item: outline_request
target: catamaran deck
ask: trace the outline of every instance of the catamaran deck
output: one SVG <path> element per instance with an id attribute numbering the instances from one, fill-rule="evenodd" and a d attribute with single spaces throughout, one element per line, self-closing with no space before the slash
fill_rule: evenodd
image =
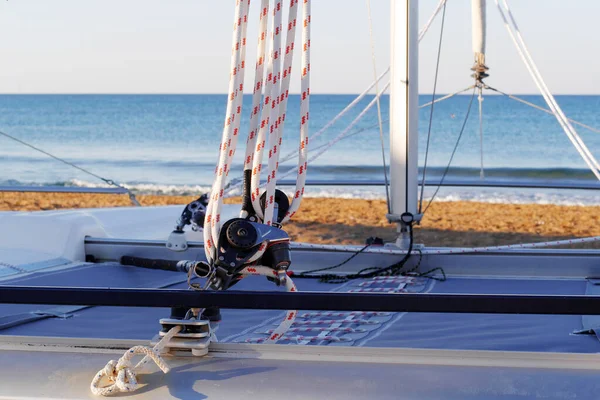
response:
<path id="1" fill-rule="evenodd" d="M 523 315 L 477 314 L 300 311 L 297 321 L 282 343 L 303 346 L 319 346 L 394 347 L 438 349 L 593 353 L 600 352 L 600 343 L 593 330 L 600 327 L 600 317 L 564 315 Z M 171 314 L 168 308 L 59 306 L 1 304 L 0 309 L 0 336 L 37 336 L 149 340 L 159 330 L 158 320 Z M 299 291 L 371 292 L 392 293 L 532 294 L 569 295 L 600 294 L 600 281 L 591 279 L 449 276 L 446 281 L 441 282 L 426 278 L 395 277 L 385 280 L 357 280 L 339 284 L 320 283 L 314 280 L 296 280 Z M 133 288 L 164 288 L 187 289 L 186 276 L 174 272 L 157 271 L 125 266 L 114 263 L 86 263 L 34 273 L 3 280 L 3 285 Z M 260 310 L 222 310 L 222 322 L 217 332 L 220 343 L 259 343 L 267 337 L 269 329 L 274 329 L 284 315 L 283 311 Z M 236 290 L 278 290 L 274 284 L 261 277 L 249 277 L 236 285 Z"/>
<path id="2" fill-rule="evenodd" d="M 348 311 L 302 311 L 284 340 L 276 345 L 260 344 L 285 314 L 281 310 L 223 310 L 216 343 L 207 357 L 197 358 L 180 353 L 167 359 L 174 369 L 167 375 L 158 372 L 141 376 L 145 387 L 132 396 L 152 398 L 188 398 L 201 395 L 212 398 L 236 398 L 260 393 L 263 398 L 461 398 L 484 399 L 498 397 L 597 398 L 600 342 L 595 332 L 600 326 L 600 317 L 571 315 L 526 315 Z M 163 244 L 177 208 L 143 209 L 130 214 L 122 210 L 97 210 L 1 214 L 0 222 L 36 226 L 34 241 L 23 242 L 18 230 L 3 239 L 13 247 L 1 249 L 0 286 L 16 286 L 186 289 L 187 285 L 185 274 L 123 266 L 114 261 L 124 254 L 197 259 L 202 256 L 201 244 L 192 242 L 187 253 L 173 253 Z M 160 327 L 157 320 L 170 316 L 169 308 L 7 304 L 0 305 L 0 398 L 87 398 L 91 378 L 111 358 L 116 358 L 133 344 L 148 344 Z M 600 264 L 596 255 L 585 251 L 555 251 L 541 256 L 537 250 L 508 252 L 502 255 L 445 255 L 424 257 L 422 269 L 442 266 L 449 277 L 443 282 L 423 277 L 394 277 L 329 284 L 310 279 L 296 279 L 299 291 L 363 293 L 496 294 L 560 295 L 600 295 Z M 295 272 L 334 264 L 348 257 L 349 252 L 304 250 L 298 247 L 293 254 Z M 387 265 L 401 259 L 400 255 L 361 254 L 343 268 L 352 272 L 370 262 Z M 262 277 L 248 277 L 235 286 L 236 291 L 281 290 Z M 118 239 L 119 228 L 139 233 L 135 239 Z M 75 248 L 66 244 L 79 234 Z M 62 252 L 47 252 L 49 246 Z M 143 226 L 160 227 L 153 231 Z"/>

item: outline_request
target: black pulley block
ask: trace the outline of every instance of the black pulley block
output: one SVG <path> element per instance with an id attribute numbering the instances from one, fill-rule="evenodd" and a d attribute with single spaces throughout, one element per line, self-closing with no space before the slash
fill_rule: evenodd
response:
<path id="1" fill-rule="evenodd" d="M 239 219 L 234 221 L 227 227 L 226 234 L 227 239 L 230 244 L 238 248 L 244 249 L 248 249 L 256 245 L 258 237 L 257 229 L 253 226 L 251 222 L 241 219 Z"/>
<path id="2" fill-rule="evenodd" d="M 286 194 L 282 190 L 276 189 L 274 197 L 274 201 L 277 205 L 278 209 L 277 216 L 277 220 L 274 222 L 280 223 L 286 215 L 289 209 L 290 205 L 289 199 Z M 266 208 L 266 190 L 261 196 L 260 201 L 260 206 L 263 211 L 263 215 Z"/>
<path id="3" fill-rule="evenodd" d="M 197 199 L 186 205 L 182 213 L 177 222 L 175 231 L 182 231 L 186 225 L 195 224 L 195 227 L 203 227 L 207 207 L 209 202 L 209 194 L 204 194 Z"/>
<path id="4" fill-rule="evenodd" d="M 235 283 L 238 275 L 243 268 L 250 265 L 264 265 L 279 271 L 286 271 L 291 262 L 291 257 L 289 245 L 289 237 L 285 231 L 274 226 L 270 226 L 240 218 L 235 218 L 226 222 L 221 229 L 215 262 L 217 276 L 221 282 L 220 289 L 226 289 Z M 261 251 L 265 252 L 257 259 L 257 254 Z"/>

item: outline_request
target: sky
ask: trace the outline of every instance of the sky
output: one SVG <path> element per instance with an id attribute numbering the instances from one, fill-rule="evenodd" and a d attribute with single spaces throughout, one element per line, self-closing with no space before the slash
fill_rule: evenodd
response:
<path id="1" fill-rule="evenodd" d="M 228 84 L 234 0 L 7 0 L 0 3 L 0 93 L 226 93 Z M 600 0 L 512 0 L 510 4 L 526 41 L 550 89 L 557 94 L 600 94 L 600 58 L 597 17 L 600 13 Z M 311 93 L 360 93 L 374 79 L 366 0 L 312 0 Z M 472 65 L 470 0 L 448 0 L 438 87 L 438 93 L 454 92 L 471 84 L 470 69 Z M 511 94 L 538 93 L 502 23 L 493 0 L 488 0 L 487 64 L 490 68 L 488 84 Z M 371 0 L 377 71 L 383 71 L 389 64 L 389 0 Z M 431 93 L 440 25 L 439 17 L 419 47 L 420 77 L 420 93 Z M 254 65 L 259 0 L 253 0 L 249 29 L 248 63 Z M 420 0 L 419 27 L 429 18 L 438 0 Z M 291 91 L 298 92 L 300 79 L 295 75 Z"/>

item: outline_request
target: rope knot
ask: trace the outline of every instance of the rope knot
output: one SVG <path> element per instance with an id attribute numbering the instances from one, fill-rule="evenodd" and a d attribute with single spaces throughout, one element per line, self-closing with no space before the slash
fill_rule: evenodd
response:
<path id="1" fill-rule="evenodd" d="M 107 396 L 122 392 L 130 392 L 138 389 L 138 382 L 136 376 L 149 361 L 154 361 L 159 368 L 165 373 L 169 372 L 169 367 L 161 357 L 160 352 L 177 333 L 181 330 L 181 326 L 175 326 L 167 333 L 153 349 L 143 346 L 135 346 L 126 351 L 118 361 L 110 360 L 103 369 L 98 372 L 94 377 L 91 383 L 90 388 L 94 395 Z M 131 360 L 137 353 L 145 356 L 137 365 L 133 366 Z M 111 384 L 104 386 L 100 386 L 104 378 Z"/>
<path id="2" fill-rule="evenodd" d="M 119 371 L 126 369 L 131 369 L 132 367 L 132 365 L 129 359 L 125 359 L 123 356 L 117 363 L 115 368 L 117 372 L 121 372 Z"/>
<path id="3" fill-rule="evenodd" d="M 104 376 L 106 376 L 109 380 L 113 381 L 116 379 L 117 375 L 116 368 L 117 364 L 117 360 L 110 360 L 106 365 L 100 372 Z"/>

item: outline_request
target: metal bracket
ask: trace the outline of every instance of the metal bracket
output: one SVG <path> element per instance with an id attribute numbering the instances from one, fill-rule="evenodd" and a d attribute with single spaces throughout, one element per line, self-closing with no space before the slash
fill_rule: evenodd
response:
<path id="1" fill-rule="evenodd" d="M 171 250 L 180 252 L 187 250 L 188 246 L 184 231 L 180 231 L 174 230 L 170 234 L 166 243 L 166 247 Z"/>
<path id="2" fill-rule="evenodd" d="M 397 227 L 398 236 L 395 244 L 398 248 L 403 249 L 408 249 L 410 241 L 410 234 L 414 224 L 420 222 L 424 214 L 415 214 L 405 213 L 401 215 L 393 214 L 386 214 L 386 217 L 390 223 L 397 223 Z"/>
<path id="3" fill-rule="evenodd" d="M 207 320 L 199 320 L 193 319 L 185 320 L 165 318 L 159 321 L 163 328 L 151 341 L 152 346 L 156 345 L 166 334 L 173 326 L 181 326 L 182 330 L 173 337 L 165 346 L 164 351 L 167 352 L 171 349 L 184 350 L 191 350 L 193 356 L 203 356 L 207 354 L 211 341 L 213 341 L 213 336 L 210 322 Z"/>
<path id="4" fill-rule="evenodd" d="M 402 218 L 402 215 L 396 214 L 386 214 L 386 219 L 391 223 L 399 223 L 404 224 L 404 222 Z M 421 220 L 423 216 L 423 214 L 413 214 L 413 221 L 418 224 Z"/>

